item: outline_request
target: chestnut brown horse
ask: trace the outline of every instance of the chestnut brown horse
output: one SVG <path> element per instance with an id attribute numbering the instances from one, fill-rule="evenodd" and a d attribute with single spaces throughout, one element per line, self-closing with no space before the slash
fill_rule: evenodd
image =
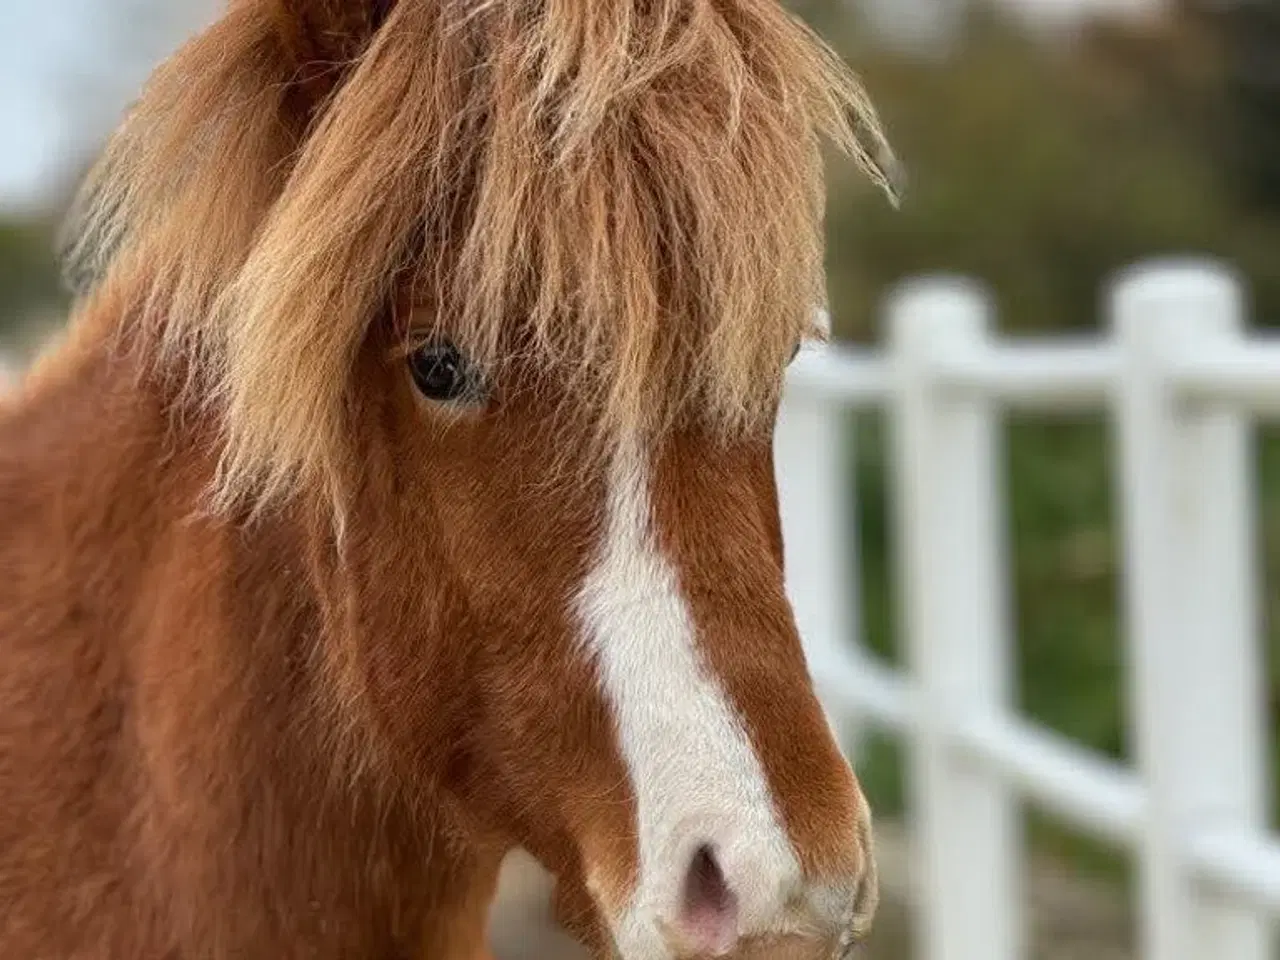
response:
<path id="1" fill-rule="evenodd" d="M 0 422 L 0 956 L 30 960 L 403 960 L 477 957 L 500 859 L 523 846 L 559 877 L 559 916 L 596 955 L 649 960 L 810 947 L 841 956 L 866 929 L 877 900 L 867 807 L 813 692 L 785 590 L 770 437 L 785 367 L 822 304 L 822 143 L 831 140 L 882 181 L 886 146 L 859 84 L 829 50 L 774 0 L 235 0 L 223 17 L 160 68 L 93 170 L 72 214 L 68 259 L 83 289 L 67 334 L 4 403 Z"/>

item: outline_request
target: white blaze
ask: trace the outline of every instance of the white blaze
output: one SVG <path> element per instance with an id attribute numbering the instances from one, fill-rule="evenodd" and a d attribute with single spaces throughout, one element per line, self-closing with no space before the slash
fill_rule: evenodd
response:
<path id="1" fill-rule="evenodd" d="M 660 917 L 671 923 L 677 919 L 685 876 L 699 845 L 711 844 L 727 882 L 738 899 L 740 934 L 747 935 L 775 928 L 780 908 L 800 886 L 800 869 L 776 809 L 760 762 L 741 723 L 716 680 L 707 672 L 696 646 L 694 624 L 671 565 L 661 553 L 652 529 L 648 462 L 638 443 L 621 444 L 610 472 L 605 532 L 599 557 L 583 584 L 577 604 L 587 650 L 597 665 L 604 696 L 611 707 L 636 802 L 639 863 L 638 886 L 622 918 L 611 918 L 619 949 L 626 958 L 662 958 L 669 955 L 653 922 Z"/>

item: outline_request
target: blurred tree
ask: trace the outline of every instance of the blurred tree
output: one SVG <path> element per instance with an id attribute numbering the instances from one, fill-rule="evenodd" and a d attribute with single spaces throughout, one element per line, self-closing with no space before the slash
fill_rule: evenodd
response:
<path id="1" fill-rule="evenodd" d="M 1212 4 L 1203 13 L 1218 26 L 1225 59 L 1225 86 L 1230 106 L 1228 136 L 1225 144 L 1229 161 L 1239 172 L 1238 184 L 1243 198 L 1273 214 L 1280 214 L 1280 0 L 1233 0 Z"/>
<path id="2" fill-rule="evenodd" d="M 42 222 L 0 221 L 0 335 L 25 321 L 28 311 L 58 304 L 62 299 L 59 275 L 53 257 L 52 231 L 49 225 Z"/>
<path id="3" fill-rule="evenodd" d="M 1238 203 L 1232 174 L 1218 154 L 1221 64 L 1212 40 L 1190 17 L 1134 26 L 1090 27 L 1071 44 L 1050 45 L 1032 40 L 1008 22 L 990 16 L 973 23 L 961 53 L 948 63 L 929 63 L 857 47 L 855 25 L 839 46 L 853 51 L 908 172 L 908 191 L 901 212 L 891 210 L 842 164 L 833 164 L 829 232 L 829 285 L 842 335 L 861 339 L 873 336 L 877 303 L 885 288 L 912 274 L 954 270 L 980 277 L 992 287 L 1000 303 L 1002 323 L 1014 329 L 1048 331 L 1096 325 L 1099 293 L 1112 273 L 1137 258 L 1188 253 L 1215 255 L 1238 264 L 1252 284 L 1263 316 L 1280 319 L 1280 223 Z"/>

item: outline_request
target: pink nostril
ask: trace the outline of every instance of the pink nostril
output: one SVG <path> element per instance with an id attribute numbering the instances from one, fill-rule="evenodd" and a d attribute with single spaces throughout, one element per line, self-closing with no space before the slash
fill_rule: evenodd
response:
<path id="1" fill-rule="evenodd" d="M 737 942 L 738 905 L 736 897 L 729 887 L 712 848 L 704 844 L 698 848 L 691 862 L 684 886 L 681 907 L 680 927 L 689 948 L 699 955 L 720 955 L 728 953 Z"/>

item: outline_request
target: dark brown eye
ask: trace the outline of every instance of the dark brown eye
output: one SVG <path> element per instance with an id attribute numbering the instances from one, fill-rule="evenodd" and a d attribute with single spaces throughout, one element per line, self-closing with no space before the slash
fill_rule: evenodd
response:
<path id="1" fill-rule="evenodd" d="M 454 345 L 446 342 L 426 344 L 413 351 L 408 358 L 410 372 L 416 387 L 423 396 L 436 402 L 474 403 L 482 399 L 482 389 L 479 379 L 466 359 Z"/>

